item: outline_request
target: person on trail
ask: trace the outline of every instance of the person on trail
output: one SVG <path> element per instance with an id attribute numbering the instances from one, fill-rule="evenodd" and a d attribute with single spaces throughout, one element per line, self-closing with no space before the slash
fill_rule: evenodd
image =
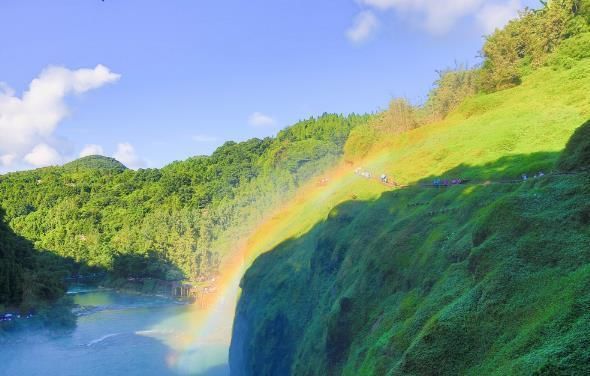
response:
<path id="1" fill-rule="evenodd" d="M 523 174 L 522 176 L 522 180 L 525 181 L 529 178 L 528 177 L 527 174 Z"/>
<path id="2" fill-rule="evenodd" d="M 381 182 L 386 183 L 387 183 L 388 180 L 386 175 L 384 174 L 382 174 L 380 178 L 381 180 Z"/>
<path id="3" fill-rule="evenodd" d="M 538 177 L 544 177 L 545 175 L 541 170 L 538 174 Z"/>

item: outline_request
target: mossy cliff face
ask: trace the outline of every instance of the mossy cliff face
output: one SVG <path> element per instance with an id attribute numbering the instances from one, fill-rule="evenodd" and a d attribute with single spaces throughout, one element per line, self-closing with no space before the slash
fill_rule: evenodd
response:
<path id="1" fill-rule="evenodd" d="M 302 237 L 289 240 L 257 259 L 242 280 L 243 292 L 238 305 L 230 355 L 231 370 L 234 375 L 325 375 L 562 374 L 590 374 L 590 176 L 586 171 L 573 174 L 551 175 L 515 183 L 469 184 L 442 189 L 414 187 L 384 194 L 380 199 L 369 202 L 349 202 L 335 208 L 327 218 Z M 584 165 L 590 139 L 581 136 L 590 126 L 586 124 L 573 137 L 557 167 L 578 172 Z M 520 155 L 500 160 L 464 173 L 478 175 L 513 167 L 539 158 L 556 159 L 554 152 L 544 155 Z"/>

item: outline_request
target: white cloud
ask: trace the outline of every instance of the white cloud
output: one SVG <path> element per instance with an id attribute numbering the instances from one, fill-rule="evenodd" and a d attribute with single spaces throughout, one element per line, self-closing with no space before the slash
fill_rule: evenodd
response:
<path id="1" fill-rule="evenodd" d="M 477 20 L 485 32 L 489 34 L 495 31 L 495 30 L 504 26 L 512 19 L 516 18 L 520 9 L 522 9 L 522 5 L 520 0 L 510 0 L 505 3 L 499 4 L 487 4 L 481 9 L 477 15 Z"/>
<path id="2" fill-rule="evenodd" d="M 26 91 L 19 98 L 8 85 L 0 82 L 0 139 L 0 156 L 3 166 L 9 166 L 20 161 L 24 161 L 36 166 L 46 164 L 48 159 L 53 164 L 56 156 L 62 159 L 59 153 L 54 147 L 53 134 L 62 120 L 67 116 L 69 112 L 64 100 L 66 96 L 73 94 L 80 94 L 118 80 L 120 75 L 113 73 L 106 67 L 98 64 L 95 68 L 72 70 L 62 67 L 51 66 L 43 70 L 38 77 L 33 80 Z"/>
<path id="3" fill-rule="evenodd" d="M 79 157 L 82 157 L 94 155 L 104 155 L 104 151 L 102 147 L 102 146 L 94 144 L 88 144 L 84 146 L 79 155 Z"/>
<path id="4" fill-rule="evenodd" d="M 251 126 L 258 127 L 271 127 L 275 125 L 276 125 L 276 121 L 271 116 L 258 112 L 254 112 L 254 113 L 250 115 L 248 121 Z"/>
<path id="5" fill-rule="evenodd" d="M 362 42 L 368 39 L 377 28 L 379 26 L 379 22 L 375 14 L 371 11 L 364 11 L 359 13 L 356 18 L 352 27 L 348 30 L 346 34 L 348 38 L 351 42 L 358 43 Z"/>
<path id="6" fill-rule="evenodd" d="M 193 141 L 201 143 L 207 143 L 217 141 L 218 139 L 217 137 L 200 134 L 199 135 L 195 135 L 192 137 Z"/>
<path id="7" fill-rule="evenodd" d="M 42 167 L 59 164 L 62 160 L 61 155 L 54 148 L 44 143 L 42 143 L 35 146 L 32 151 L 24 156 L 24 160 L 28 163 L 36 167 Z"/>
<path id="8" fill-rule="evenodd" d="M 124 142 L 126 143 L 120 143 L 117 145 L 117 149 L 113 156 L 116 159 L 128 167 L 132 169 L 136 169 L 141 168 L 146 166 L 145 161 L 139 157 L 136 153 L 135 149 L 130 143 Z"/>
<path id="9" fill-rule="evenodd" d="M 474 14 L 479 11 L 486 0 L 357 0 L 363 5 L 367 7 L 382 11 L 392 10 L 402 16 L 413 19 L 417 18 L 419 23 L 429 31 L 434 34 L 442 34 L 448 32 L 455 24 L 459 20 L 467 15 Z"/>

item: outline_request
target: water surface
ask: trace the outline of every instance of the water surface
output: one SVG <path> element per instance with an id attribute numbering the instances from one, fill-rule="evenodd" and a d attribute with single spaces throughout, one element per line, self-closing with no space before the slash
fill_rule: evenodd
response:
<path id="1" fill-rule="evenodd" d="M 69 333 L 57 335 L 44 332 L 25 331 L 12 334 L 0 344 L 0 374 L 8 376 L 20 376 L 139 375 L 228 375 L 226 364 L 227 346 L 217 344 L 192 346 L 190 356 L 183 355 L 183 363 L 174 362 L 175 350 L 171 344 L 183 336 L 183 327 L 193 313 L 194 308 L 165 298 L 116 292 L 107 290 L 71 291 L 76 304 L 86 307 L 78 318 L 77 327 Z"/>

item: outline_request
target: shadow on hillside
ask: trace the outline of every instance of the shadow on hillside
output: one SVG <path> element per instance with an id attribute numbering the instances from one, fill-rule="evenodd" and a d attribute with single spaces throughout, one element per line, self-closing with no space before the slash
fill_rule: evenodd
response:
<path id="1" fill-rule="evenodd" d="M 71 312 L 72 302 L 64 296 L 67 288 L 66 279 L 78 265 L 71 259 L 61 257 L 49 252 L 37 250 L 31 241 L 13 232 L 11 228 L 4 222 L 5 211 L 0 207 L 0 280 L 4 281 L 0 285 L 0 314 L 8 313 L 13 315 L 12 320 L 4 319 L 4 324 L 16 327 L 25 324 L 24 318 L 19 319 L 15 317 L 18 312 L 26 317 L 33 314 L 34 321 L 48 327 L 68 329 L 75 325 L 75 318 Z"/>
<path id="2" fill-rule="evenodd" d="M 0 330 L 37 329 L 45 328 L 60 332 L 68 332 L 75 328 L 77 319 L 72 310 L 75 306 L 72 296 L 66 293 L 68 289 L 76 290 L 107 283 L 111 287 L 134 290 L 150 294 L 171 294 L 170 276 L 180 279 L 184 276 L 178 269 L 162 259 L 154 252 L 150 252 L 146 255 L 119 254 L 114 257 L 112 270 L 86 264 L 67 257 L 63 257 L 50 251 L 36 249 L 32 241 L 14 232 L 5 221 L 5 211 L 0 207 Z"/>
<path id="3" fill-rule="evenodd" d="M 299 345 L 310 340 L 309 333 L 316 330 L 317 338 L 323 338 L 324 344 L 313 343 L 315 356 L 337 374 L 346 361 L 357 331 L 365 331 L 372 305 L 410 291 L 417 291 L 427 295 L 451 265 L 468 264 L 468 271 L 477 279 L 484 275 L 491 261 L 473 251 L 490 235 L 481 228 L 473 228 L 473 217 L 479 210 L 495 203 L 498 197 L 520 190 L 535 203 L 538 198 L 531 192 L 559 179 L 567 181 L 576 177 L 560 174 L 560 160 L 568 160 L 568 166 L 575 165 L 566 155 L 572 151 L 587 158 L 590 141 L 578 136 L 578 142 L 588 142 L 582 146 L 569 143 L 564 152 L 545 152 L 507 156 L 486 164 L 477 166 L 461 164 L 438 176 L 427 176 L 407 188 L 388 191 L 373 201 L 347 201 L 332 209 L 326 220 L 318 223 L 306 234 L 288 239 L 256 259 L 241 281 L 242 293 L 236 311 L 230 350 L 230 366 L 233 374 L 289 374 L 296 363 L 303 374 L 307 366 L 302 359 L 315 359 L 309 354 L 302 358 L 309 349 Z M 532 235 L 531 245 L 523 247 L 516 257 L 531 267 L 572 267 L 574 257 L 559 259 L 549 245 L 536 253 L 529 250 L 540 241 Z M 514 230 L 509 246 L 520 237 L 536 233 L 517 217 L 528 209 L 529 202 L 523 207 L 507 205 L 506 213 L 499 211 L 496 216 L 513 215 L 514 229 L 505 229 L 507 218 L 490 219 L 488 224 L 507 233 Z M 466 184 L 443 186 L 430 186 L 435 179 L 460 179 L 469 180 Z M 583 223 L 590 222 L 589 208 L 571 219 Z M 404 354 L 393 348 L 386 351 L 398 359 Z M 345 285 L 343 281 L 360 275 L 352 285 Z M 485 352 L 489 349 L 484 341 L 476 344 Z M 456 349 L 477 356 L 472 348 Z M 417 249 L 427 249 L 421 257 L 416 260 Z M 571 171 L 578 171 L 585 165 L 582 160 L 576 169 L 567 167 Z M 575 133 L 588 132 L 588 124 Z M 469 231 L 460 231 L 469 222 L 471 227 Z M 545 173 L 542 177 L 532 177 L 539 172 Z M 376 255 L 365 251 L 379 250 Z M 367 296 L 358 296 L 360 290 Z M 522 174 L 529 176 L 525 182 Z M 352 232 L 343 232 L 344 227 Z"/>
<path id="4" fill-rule="evenodd" d="M 546 174 L 555 170 L 555 164 L 561 153 L 553 152 L 536 152 L 538 153 L 510 155 L 503 157 L 495 161 L 480 165 L 460 164 L 438 176 L 433 175 L 420 179 L 418 183 L 429 183 L 436 179 L 454 179 L 458 178 L 470 180 L 470 183 L 479 183 L 487 181 L 498 182 L 521 180 L 524 173 L 529 177 L 531 177 L 540 172 Z"/>

